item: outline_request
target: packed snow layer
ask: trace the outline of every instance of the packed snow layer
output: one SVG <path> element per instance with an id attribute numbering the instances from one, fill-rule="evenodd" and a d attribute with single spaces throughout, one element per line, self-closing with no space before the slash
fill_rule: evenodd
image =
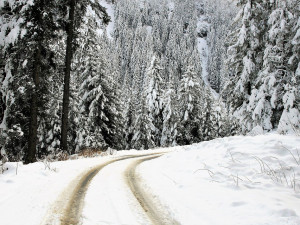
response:
<path id="1" fill-rule="evenodd" d="M 51 163 L 48 169 L 43 162 L 34 163 L 29 165 L 24 165 L 21 163 L 7 163 L 8 171 L 5 171 L 4 174 L 0 175 L 0 204 L 1 220 L 3 224 L 10 225 L 26 224 L 31 225 L 40 224 L 41 220 L 46 213 L 47 209 L 53 201 L 54 202 L 59 194 L 75 177 L 86 169 L 96 165 L 104 159 L 95 158 L 93 159 L 85 159 L 73 161 L 68 161 Z"/>
<path id="2" fill-rule="evenodd" d="M 87 225 L 117 225 L 121 224 L 140 225 L 150 225 L 151 223 L 147 217 L 147 216 L 132 193 L 124 176 L 124 172 L 136 159 L 133 158 L 120 161 L 111 164 L 105 167 L 95 176 L 90 185 L 85 198 L 85 203 L 82 214 L 82 224 Z"/>
<path id="3" fill-rule="evenodd" d="M 176 220 L 183 224 L 194 225 L 251 225 L 300 225 L 300 219 L 300 137 L 271 134 L 252 137 L 232 137 L 220 139 L 184 147 L 177 151 L 140 165 L 138 170 L 144 181 L 144 186 L 156 198 L 160 199 L 161 203 L 173 214 Z"/>

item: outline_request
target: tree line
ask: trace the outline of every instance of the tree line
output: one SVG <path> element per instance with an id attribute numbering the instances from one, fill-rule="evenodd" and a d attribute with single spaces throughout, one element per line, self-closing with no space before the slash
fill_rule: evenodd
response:
<path id="1" fill-rule="evenodd" d="M 90 0 L 62 0 L 9 1 L 5 0 L 0 3 L 0 45 L 2 49 L 0 57 L 0 133 L 1 153 L 7 155 L 11 161 L 21 160 L 30 163 L 49 155 L 55 157 L 59 152 L 77 153 L 86 148 L 105 149 L 109 147 L 117 149 L 145 149 L 189 144 L 237 134 L 244 134 L 257 127 L 267 131 L 275 129 L 285 134 L 299 127 L 299 79 L 300 75 L 299 52 L 300 33 L 299 6 L 296 0 L 238 0 L 238 6 L 226 1 L 188 0 L 161 0 L 141 1 L 133 0 L 105 1 L 114 7 L 113 22 L 105 9 L 99 2 Z M 200 54 L 203 42 L 208 43 L 209 55 Z M 113 34 L 107 35 L 105 26 L 109 23 L 114 23 Z"/>

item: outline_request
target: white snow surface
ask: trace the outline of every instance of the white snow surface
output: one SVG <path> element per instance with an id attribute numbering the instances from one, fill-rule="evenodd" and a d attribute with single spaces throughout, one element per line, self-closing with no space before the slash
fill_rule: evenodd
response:
<path id="1" fill-rule="evenodd" d="M 139 225 L 150 225 L 152 224 L 145 213 L 140 206 L 138 201 L 135 198 L 126 182 L 123 171 L 136 159 L 128 159 L 113 163 L 103 168 L 94 178 L 91 183 L 85 199 L 85 206 L 83 210 L 82 217 L 83 218 L 82 223 L 85 225 L 112 225 L 110 224 L 118 225 L 122 224 Z"/>
<path id="2" fill-rule="evenodd" d="M 158 152 L 161 150 L 145 151 L 140 151 L 132 150 L 130 151 L 117 151 L 114 155 L 94 158 L 86 158 L 75 160 L 71 160 L 51 163 L 50 168 L 45 168 L 45 164 L 43 162 L 39 162 L 27 165 L 23 165 L 22 163 L 16 163 L 10 162 L 5 164 L 8 170 L 1 174 L 0 175 L 0 214 L 1 220 L 0 224 L 7 225 L 39 225 L 42 221 L 53 203 L 57 200 L 59 196 L 78 175 L 96 166 L 121 156 L 128 155 L 148 154 Z M 85 221 L 93 221 L 93 218 L 85 218 Z M 99 213 L 98 208 L 94 208 L 94 212 Z M 112 189 L 109 195 L 114 195 L 114 191 Z M 99 202 L 99 208 L 101 208 L 101 202 Z M 114 217 L 109 219 L 115 221 Z M 104 225 L 109 223 L 100 223 Z M 127 199 L 123 195 L 123 199 Z M 96 197 L 94 201 L 98 201 Z M 122 199 L 119 200 L 121 203 Z"/>
<path id="3" fill-rule="evenodd" d="M 176 152 L 165 155 L 156 160 L 145 162 L 138 167 L 139 173 L 143 180 L 144 188 L 153 194 L 172 214 L 179 223 L 189 225 L 275 225 L 300 225 L 300 219 L 300 144 L 300 137 L 290 136 L 282 136 L 274 134 L 251 137 L 230 137 L 179 148 Z"/>
<path id="4" fill-rule="evenodd" d="M 214 225 L 300 225 L 300 155 L 300 137 L 294 136 L 283 136 L 276 134 L 242 137 L 230 137 L 182 147 L 164 148 L 148 151 L 119 151 L 115 155 L 50 163 L 50 168 L 45 168 L 43 161 L 27 165 L 19 163 L 7 163 L 8 170 L 0 175 L 0 204 L 1 224 L 10 225 L 37 225 L 41 223 L 48 210 L 58 197 L 78 175 L 95 166 L 125 155 L 136 155 L 160 152 L 170 152 L 160 158 L 145 162 L 138 167 L 138 174 L 145 189 L 152 196 L 181 224 Z M 82 224 L 86 225 L 93 224 L 105 225 L 110 224 L 149 224 L 147 217 L 130 191 L 124 178 L 124 171 L 135 159 L 117 161 L 105 167 L 95 176 L 91 183 L 85 199 L 82 217 Z"/>
<path id="5" fill-rule="evenodd" d="M 113 38 L 112 37 L 114 30 L 114 25 L 115 21 L 114 14 L 114 7 L 112 3 L 108 3 L 106 0 L 99 0 L 100 5 L 106 8 L 107 10 L 108 15 L 110 16 L 111 20 L 107 26 L 106 29 L 107 35 L 109 38 Z"/>
<path id="6" fill-rule="evenodd" d="M 219 94 L 213 89 L 212 89 L 208 80 L 208 58 L 209 50 L 208 46 L 207 41 L 205 38 L 197 38 L 197 47 L 199 54 L 200 52 L 200 57 L 202 69 L 202 78 L 205 84 L 210 90 L 213 96 L 216 100 L 219 99 Z"/>

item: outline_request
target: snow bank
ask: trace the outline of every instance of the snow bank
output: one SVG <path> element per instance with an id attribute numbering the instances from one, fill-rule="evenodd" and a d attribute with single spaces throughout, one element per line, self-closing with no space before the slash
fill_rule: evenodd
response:
<path id="1" fill-rule="evenodd" d="M 164 156 L 158 159 L 142 164 L 139 168 L 139 172 L 145 182 L 144 186 L 169 209 L 176 219 L 183 224 L 228 225 L 238 224 L 243 225 L 282 225 L 300 225 L 300 207 L 299 203 L 300 195 L 300 137 L 288 136 L 282 136 L 274 134 L 251 137 L 232 137 L 220 139 L 184 147 L 176 152 Z"/>

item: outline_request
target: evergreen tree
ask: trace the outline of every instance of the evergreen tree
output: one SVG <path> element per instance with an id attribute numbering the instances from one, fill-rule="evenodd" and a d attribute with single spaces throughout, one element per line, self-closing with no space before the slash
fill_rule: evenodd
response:
<path id="1" fill-rule="evenodd" d="M 150 66 L 148 69 L 147 73 L 146 82 L 146 87 L 145 85 L 144 90 L 146 93 L 146 100 L 145 98 L 147 109 L 147 115 L 146 115 L 152 122 L 151 130 L 153 138 L 155 145 L 159 146 L 161 136 L 163 119 L 162 116 L 163 94 L 162 89 L 162 81 L 161 74 L 162 68 L 160 64 L 160 62 L 157 56 L 153 56 Z"/>
<path id="2" fill-rule="evenodd" d="M 53 33 L 57 28 L 56 23 L 56 18 L 54 13 L 56 5 L 55 1 L 46 2 L 41 0 L 33 2 L 15 1 L 7 2 L 5 1 L 1 9 L 1 18 L 6 18 L 0 33 L 4 34 L 2 42 L 4 53 L 6 59 L 5 72 L 6 74 L 4 92 L 4 96 L 7 107 L 5 121 L 3 121 L 4 133 L 6 139 L 6 143 L 4 147 L 11 160 L 19 160 L 23 158 L 27 164 L 36 161 L 36 151 L 38 140 L 38 119 L 45 104 L 46 77 L 50 75 L 51 70 L 55 65 L 51 64 L 53 56 L 50 46 L 50 40 L 54 37 Z"/>
<path id="3" fill-rule="evenodd" d="M 141 107 L 138 111 L 138 115 L 136 119 L 133 133 L 134 133 L 133 137 L 131 141 L 131 147 L 135 149 L 146 149 L 153 148 L 157 145 L 155 145 L 155 140 L 152 132 L 155 128 L 150 117 L 149 117 L 147 113 L 148 112 L 148 108 L 145 103 L 146 102 L 142 103 Z"/>
<path id="4" fill-rule="evenodd" d="M 177 140 L 177 136 L 178 116 L 178 108 L 176 94 L 174 88 L 173 82 L 172 79 L 169 83 L 168 87 L 164 94 L 163 103 L 163 125 L 160 143 L 160 145 L 165 147 L 168 146 L 173 146 L 177 145 L 176 140 Z"/>
<path id="5" fill-rule="evenodd" d="M 71 70 L 71 66 L 74 50 L 74 40 L 76 36 L 76 32 L 79 29 L 87 10 L 90 8 L 95 11 L 95 14 L 98 18 L 103 20 L 103 22 L 107 24 L 111 20 L 107 14 L 106 10 L 97 2 L 90 0 L 83 0 L 77 3 L 76 4 L 76 0 L 69 0 L 63 4 L 68 10 L 68 18 L 66 22 L 66 36 L 67 34 L 66 46 L 64 78 L 64 84 L 63 99 L 62 112 L 61 135 L 61 149 L 68 152 L 68 139 L 69 117 L 70 88 Z"/>
<path id="6" fill-rule="evenodd" d="M 243 124 L 243 132 L 250 131 L 253 127 L 253 119 L 251 113 L 247 109 L 250 97 L 255 86 L 255 82 L 257 78 L 257 75 L 262 65 L 263 59 L 264 40 L 267 26 L 266 21 L 268 17 L 268 5 L 266 1 L 262 0 L 240 0 L 239 3 L 242 7 L 236 19 L 240 18 L 241 24 L 238 30 L 233 31 L 230 37 L 232 38 L 232 43 L 228 50 L 228 54 L 227 67 L 230 79 L 230 80 L 225 86 L 223 92 L 223 96 L 226 100 L 232 114 L 239 119 L 241 124 Z"/>
<path id="7" fill-rule="evenodd" d="M 180 122 L 178 126 L 178 137 L 177 143 L 181 145 L 191 144 L 198 142 L 202 140 L 200 124 L 201 117 L 200 116 L 202 112 L 203 106 L 203 101 L 202 99 L 203 95 L 201 91 L 201 87 L 198 79 L 194 70 L 193 66 L 189 66 L 184 74 L 180 84 L 178 95 L 179 95 L 179 104 L 181 108 L 180 111 Z"/>
<path id="8" fill-rule="evenodd" d="M 268 21 L 269 27 L 267 43 L 265 50 L 263 68 L 257 79 L 258 90 L 255 89 L 250 98 L 250 104 L 248 108 L 249 112 L 253 111 L 252 117 L 254 121 L 254 126 L 260 126 L 265 130 L 270 130 L 277 127 L 277 124 L 280 119 L 283 109 L 283 104 L 282 100 L 284 92 L 284 84 L 290 75 L 287 66 L 288 57 L 291 46 L 290 42 L 284 43 L 288 38 L 288 34 L 290 29 L 289 18 L 288 20 L 289 14 L 284 2 L 284 6 L 280 7 L 276 6 L 270 15 Z"/>
<path id="9" fill-rule="evenodd" d="M 97 25 L 96 22 L 91 19 L 86 22 L 90 25 L 85 32 L 82 33 L 82 39 L 84 44 L 80 50 L 85 54 L 77 56 L 82 57 L 77 60 L 81 65 L 77 68 L 78 74 L 82 83 L 79 89 L 79 112 L 78 121 L 80 129 L 77 133 L 77 149 L 82 148 L 103 148 L 110 147 L 119 148 L 123 147 L 120 141 L 122 137 L 122 121 L 121 106 L 119 102 L 119 96 L 118 87 L 116 84 L 117 75 L 114 69 L 117 66 L 113 64 L 113 55 L 111 58 L 107 58 L 108 52 L 105 50 L 109 48 L 109 40 L 104 36 L 100 39 L 96 29 Z"/>
<path id="10" fill-rule="evenodd" d="M 218 132 L 219 119 L 217 115 L 217 107 L 210 91 L 206 89 L 205 92 L 204 106 L 203 109 L 200 122 L 201 126 L 201 132 L 203 140 L 206 141 L 211 140 L 217 137 L 218 137 L 218 135 L 217 130 Z"/>
<path id="11" fill-rule="evenodd" d="M 285 54 L 285 57 L 289 57 L 287 61 L 283 61 L 288 64 L 286 64 L 287 76 L 285 80 L 284 93 L 282 99 L 283 106 L 284 108 L 279 122 L 278 131 L 282 133 L 299 133 L 300 127 L 300 62 L 300 5 L 295 1 L 289 2 L 281 2 L 281 4 L 285 14 L 283 16 L 287 17 L 287 21 L 288 25 L 286 29 L 290 28 L 285 37 L 289 42 L 284 44 L 285 49 L 286 50 L 291 50 Z"/>
<path id="12" fill-rule="evenodd" d="M 205 2 L 205 8 L 206 6 L 205 14 L 208 18 L 209 24 L 209 29 L 207 37 L 208 47 L 209 45 L 208 66 L 208 79 L 211 86 L 217 93 L 220 93 L 224 80 L 224 73 L 223 69 L 225 60 L 227 56 L 226 51 L 226 38 L 224 38 L 232 28 L 234 28 L 235 24 L 231 24 L 233 19 L 236 14 L 236 7 L 234 3 L 225 1 L 210 0 Z M 201 32 L 198 32 L 198 35 L 201 35 Z"/>

